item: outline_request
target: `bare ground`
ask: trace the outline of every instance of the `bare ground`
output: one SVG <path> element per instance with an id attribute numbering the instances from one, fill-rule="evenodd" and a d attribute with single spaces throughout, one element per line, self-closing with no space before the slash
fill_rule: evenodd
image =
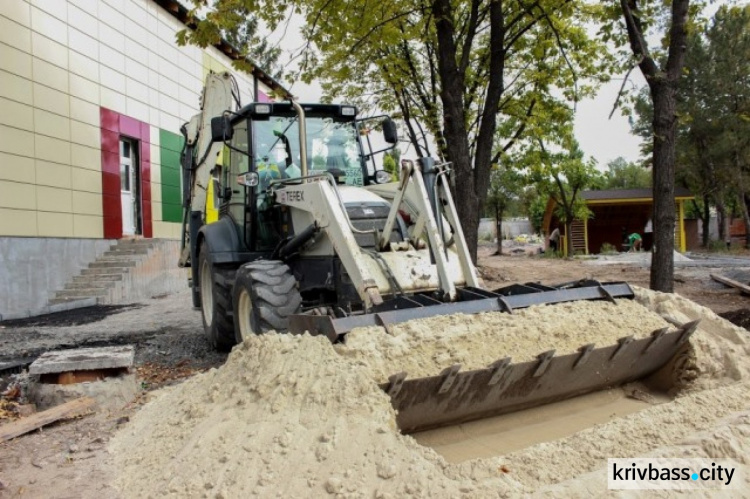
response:
<path id="1" fill-rule="evenodd" d="M 45 351 L 84 346 L 98 346 L 112 344 L 136 344 L 136 366 L 145 391 L 137 401 L 117 411 L 103 412 L 56 424 L 4 443 L 0 443 L 0 497 L 26 497 L 87 498 L 118 497 L 111 485 L 114 472 L 107 444 L 113 433 L 151 396 L 149 390 L 175 382 L 196 372 L 221 365 L 227 356 L 210 351 L 203 334 L 200 313 L 191 307 L 189 292 L 143 302 L 136 306 L 84 309 L 55 316 L 0 323 L 0 363 L 14 359 L 29 360 Z M 495 247 L 480 247 L 480 271 L 487 288 L 492 289 L 519 282 L 538 282 L 553 284 L 589 278 L 605 281 L 625 281 L 638 286 L 648 287 L 649 271 L 646 266 L 634 263 L 597 265 L 585 260 L 568 260 L 527 255 L 520 252 L 513 256 L 493 256 Z M 738 259 L 736 266 L 730 261 L 705 262 L 707 265 L 677 266 L 675 273 L 675 292 L 715 311 L 744 327 L 750 322 L 750 299 L 710 279 L 711 272 L 742 278 L 750 268 L 750 260 Z M 12 380 L 13 375 L 0 373 L 0 391 Z"/>

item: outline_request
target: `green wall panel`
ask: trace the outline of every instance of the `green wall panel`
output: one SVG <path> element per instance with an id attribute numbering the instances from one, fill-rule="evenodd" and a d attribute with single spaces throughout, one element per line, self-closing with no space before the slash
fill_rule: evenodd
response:
<path id="1" fill-rule="evenodd" d="M 182 222 L 182 204 L 181 187 L 180 154 L 183 144 L 183 136 L 170 132 L 166 130 L 160 129 L 160 164 L 162 204 L 162 220 L 169 222 Z"/>

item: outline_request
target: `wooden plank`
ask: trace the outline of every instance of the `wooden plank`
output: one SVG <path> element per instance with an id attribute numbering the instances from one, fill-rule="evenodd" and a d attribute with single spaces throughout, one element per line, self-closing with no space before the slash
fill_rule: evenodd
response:
<path id="1" fill-rule="evenodd" d="M 710 274 L 710 276 L 713 280 L 738 289 L 744 294 L 750 294 L 750 286 L 744 284 L 735 280 L 720 275 Z"/>
<path id="2" fill-rule="evenodd" d="M 96 401 L 89 397 L 82 397 L 13 422 L 0 427 L 0 443 L 32 431 L 41 427 L 62 419 L 75 417 L 83 414 L 92 409 L 96 406 Z"/>

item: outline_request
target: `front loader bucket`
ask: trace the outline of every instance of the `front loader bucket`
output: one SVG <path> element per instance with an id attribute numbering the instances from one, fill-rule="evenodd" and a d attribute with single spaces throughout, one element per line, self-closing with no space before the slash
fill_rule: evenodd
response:
<path id="1" fill-rule="evenodd" d="M 580 346 L 577 353 L 556 356 L 554 350 L 541 353 L 535 361 L 514 363 L 510 357 L 502 358 L 483 369 L 464 371 L 456 364 L 433 376 L 410 379 L 408 371 L 396 374 L 380 387 L 388 393 L 397 412 L 398 426 L 405 434 L 513 412 L 620 385 L 646 377 L 663 367 L 680 351 L 698 325 L 696 320 L 674 330 L 666 328 L 655 331 L 648 337 L 635 340 L 633 336 L 623 336 L 616 344 L 599 347 L 593 344 Z M 601 283 L 589 280 L 550 286 L 535 283 L 517 284 L 493 291 L 476 288 L 458 289 L 460 302 L 444 303 L 425 295 L 402 296 L 388 301 L 371 313 L 337 318 L 324 315 L 291 315 L 289 331 L 295 334 L 305 333 L 326 335 L 331 341 L 340 341 L 348 332 L 357 327 L 380 326 L 392 334 L 391 326 L 415 319 L 460 313 L 507 312 L 534 305 L 551 304 L 583 300 L 610 300 L 634 297 L 634 292 L 627 283 Z"/>
<path id="2" fill-rule="evenodd" d="M 311 315 L 307 314 L 291 315 L 289 325 L 289 333 L 296 334 L 326 335 L 332 341 L 336 341 L 354 328 L 361 327 L 381 326 L 388 330 L 393 325 L 417 319 L 461 313 L 468 314 L 487 312 L 502 312 L 513 313 L 513 310 L 535 305 L 552 304 L 583 300 L 599 300 L 604 299 L 612 301 L 616 298 L 634 298 L 634 292 L 627 283 L 608 283 L 604 284 L 594 281 L 580 281 L 573 287 L 567 287 L 562 289 L 530 283 L 523 285 L 517 284 L 493 291 L 489 291 L 477 288 L 458 288 L 459 302 L 444 303 L 425 295 L 403 296 L 387 301 L 372 313 L 337 318 L 327 315 Z"/>
<path id="3" fill-rule="evenodd" d="M 576 354 L 556 356 L 554 350 L 540 354 L 535 361 L 513 364 L 510 358 L 501 359 L 484 369 L 460 372 L 460 364 L 447 368 L 438 376 L 410 379 L 405 372 L 391 376 L 389 382 L 380 386 L 391 396 L 393 406 L 397 411 L 397 422 L 403 433 L 410 433 L 517 411 L 616 386 L 648 376 L 667 364 L 680 350 L 697 327 L 698 320 L 670 332 L 667 328 L 653 332 L 650 337 L 635 340 L 631 337 L 622 337 L 617 344 L 597 348 L 592 344 L 582 346 Z"/>

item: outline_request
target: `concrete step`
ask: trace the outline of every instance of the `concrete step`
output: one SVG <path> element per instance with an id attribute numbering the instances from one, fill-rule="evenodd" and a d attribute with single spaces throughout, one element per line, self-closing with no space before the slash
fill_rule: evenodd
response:
<path id="1" fill-rule="evenodd" d="M 55 299 L 60 298 L 75 298 L 77 299 L 91 297 L 102 297 L 107 295 L 109 290 L 106 288 L 79 288 L 81 289 L 66 290 L 58 291 L 55 296 Z"/>
<path id="2" fill-rule="evenodd" d="M 145 247 L 150 248 L 154 246 L 155 242 L 149 239 L 144 240 L 123 240 L 119 241 L 116 245 L 113 245 L 113 248 L 124 248 L 128 249 L 133 248 L 141 248 Z"/>
<path id="3" fill-rule="evenodd" d="M 120 255 L 145 255 L 149 253 L 150 248 L 146 247 L 128 248 L 118 247 L 109 250 L 101 256 Z"/>
<path id="4" fill-rule="evenodd" d="M 119 268 L 128 267 L 135 267 L 137 262 L 126 260 L 121 260 L 106 260 L 104 261 L 98 260 L 88 265 L 90 269 L 101 268 L 110 268 L 121 267 Z"/>
<path id="5" fill-rule="evenodd" d="M 97 279 L 88 279 L 90 280 L 73 281 L 66 283 L 64 290 L 81 289 L 108 289 L 115 286 L 116 282 L 114 281 L 100 281 Z M 87 277 L 93 277 L 92 275 Z"/>
<path id="6" fill-rule="evenodd" d="M 86 297 L 82 298 L 78 297 L 58 298 L 56 297 L 49 300 L 48 304 L 55 309 L 60 308 L 55 312 L 69 310 L 76 308 L 86 307 L 96 305 L 97 301 L 96 297 Z M 69 304 L 68 306 L 56 307 L 63 304 Z"/>
<path id="7" fill-rule="evenodd" d="M 105 254 L 99 257 L 96 261 L 132 261 L 136 262 L 141 260 L 143 256 L 145 256 L 148 254 L 137 255 L 139 254 L 120 254 L 116 253 L 114 254 Z"/>
<path id="8" fill-rule="evenodd" d="M 81 276 L 96 275 L 121 275 L 128 272 L 130 267 L 117 266 L 115 267 L 97 267 L 85 269 L 81 271 Z"/>
<path id="9" fill-rule="evenodd" d="M 121 273 L 115 273 L 113 274 L 90 274 L 74 276 L 72 282 L 88 282 L 93 279 L 100 282 L 111 281 L 120 281 L 124 278 Z"/>

